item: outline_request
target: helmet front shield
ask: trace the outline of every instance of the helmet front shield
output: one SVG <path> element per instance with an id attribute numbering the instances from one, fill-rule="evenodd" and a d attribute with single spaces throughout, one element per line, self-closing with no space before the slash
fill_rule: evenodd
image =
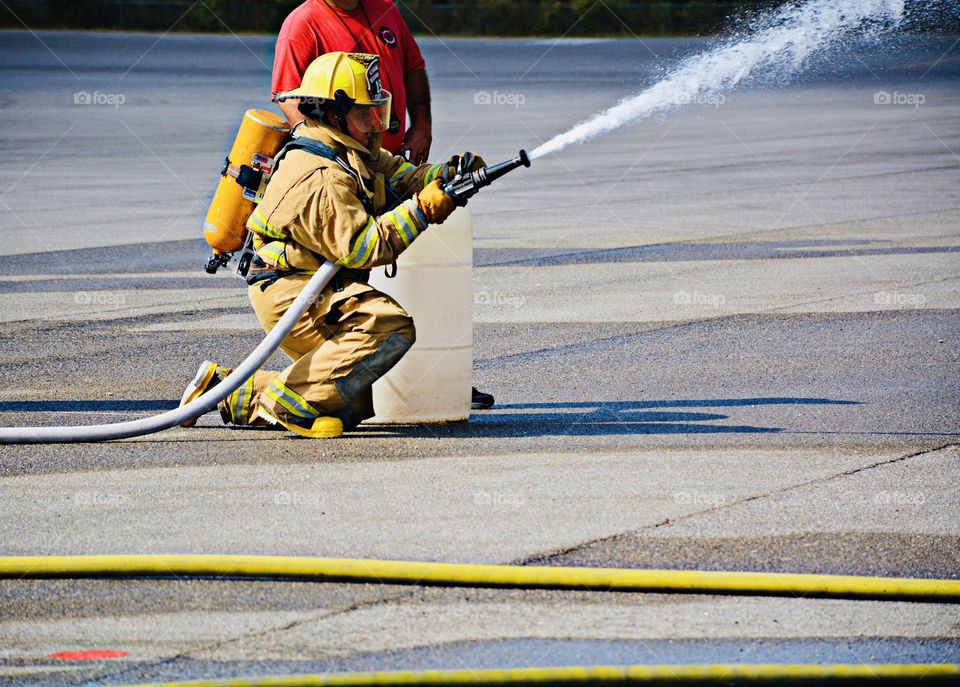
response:
<path id="1" fill-rule="evenodd" d="M 357 127 L 363 131 L 373 133 L 389 130 L 392 101 L 392 95 L 387 91 L 381 91 L 378 98 L 372 100 L 371 104 L 367 105 L 355 104 L 351 109 L 349 115 Z"/>

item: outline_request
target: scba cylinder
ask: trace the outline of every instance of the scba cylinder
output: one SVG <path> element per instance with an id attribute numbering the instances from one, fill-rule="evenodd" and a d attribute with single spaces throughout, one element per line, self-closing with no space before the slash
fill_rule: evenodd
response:
<path id="1" fill-rule="evenodd" d="M 255 208 L 256 193 L 244 188 L 236 179 L 242 166 L 247 166 L 254 172 L 269 171 L 274 157 L 288 138 L 290 131 L 289 127 L 283 118 L 269 111 L 251 109 L 246 111 L 232 148 L 222 170 L 219 182 L 204 223 L 204 238 L 216 254 L 231 253 L 241 248 L 245 239 L 246 223 Z"/>
<path id="2" fill-rule="evenodd" d="M 470 209 L 464 206 L 456 210 L 442 225 L 430 227 L 399 257 L 397 275 L 391 279 L 380 269 L 372 271 L 370 284 L 396 299 L 413 317 L 416 327 L 416 342 L 396 366 L 372 386 L 376 415 L 370 423 L 431 423 L 461 421 L 469 418 L 471 398 L 472 356 L 472 227 Z"/>

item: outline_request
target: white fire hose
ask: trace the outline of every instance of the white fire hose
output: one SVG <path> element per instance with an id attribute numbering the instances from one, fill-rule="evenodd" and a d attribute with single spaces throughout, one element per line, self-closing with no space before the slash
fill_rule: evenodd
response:
<path id="1" fill-rule="evenodd" d="M 0 428 L 0 444 L 81 443 L 114 440 L 150 434 L 174 427 L 187 420 L 196 418 L 212 410 L 256 372 L 273 353 L 302 315 L 318 297 L 339 269 L 337 265 L 326 261 L 306 284 L 304 288 L 275 326 L 247 358 L 213 389 L 185 405 L 158 415 L 125 422 L 92 426 L 10 427 Z"/>

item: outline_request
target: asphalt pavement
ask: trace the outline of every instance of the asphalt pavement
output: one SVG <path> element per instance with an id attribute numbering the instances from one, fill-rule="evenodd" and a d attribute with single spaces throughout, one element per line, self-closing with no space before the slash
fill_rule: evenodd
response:
<path id="1" fill-rule="evenodd" d="M 498 401 L 463 424 L 364 427 L 336 441 L 310 441 L 273 431 L 229 429 L 209 414 L 197 426 L 109 444 L 0 448 L 0 555 L 107 553 L 241 553 L 472 562 L 960 577 L 960 117 L 960 50 L 954 37 L 901 36 L 878 43 L 851 42 L 790 83 L 757 80 L 717 101 L 651 118 L 513 173 L 471 200 L 474 230 L 474 380 Z M 207 276 L 200 224 L 243 109 L 267 106 L 273 40 L 267 37 L 21 32 L 0 36 L 0 206 L 7 219 L 0 227 L 0 337 L 0 425 L 89 424 L 145 416 L 174 407 L 201 360 L 238 363 L 262 338 L 241 282 L 227 272 Z M 776 598 L 409 588 L 397 586 L 180 580 L 0 581 L 0 684 L 73 684 L 343 670 L 639 663 L 960 661 L 960 614 L 953 605 Z M 709 39 L 509 40 L 425 38 L 422 42 L 434 93 L 434 159 L 472 148 L 491 162 L 512 157 L 657 80 L 677 59 L 710 46 Z M 92 649 L 122 652 L 116 659 L 77 663 L 50 655 Z"/>

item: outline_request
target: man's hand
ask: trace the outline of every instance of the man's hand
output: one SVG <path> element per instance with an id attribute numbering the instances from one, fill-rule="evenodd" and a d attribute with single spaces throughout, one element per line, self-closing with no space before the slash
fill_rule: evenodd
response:
<path id="1" fill-rule="evenodd" d="M 422 121 L 413 123 L 406 133 L 403 143 L 401 147 L 401 151 L 409 151 L 409 155 L 408 159 L 412 164 L 417 165 L 427 162 L 432 142 L 432 136 L 431 127 L 429 122 L 425 124 Z"/>
<path id="2" fill-rule="evenodd" d="M 299 99 L 290 99 L 276 103 L 287 120 L 288 124 L 292 127 L 305 120 L 305 116 L 298 110 Z"/>

